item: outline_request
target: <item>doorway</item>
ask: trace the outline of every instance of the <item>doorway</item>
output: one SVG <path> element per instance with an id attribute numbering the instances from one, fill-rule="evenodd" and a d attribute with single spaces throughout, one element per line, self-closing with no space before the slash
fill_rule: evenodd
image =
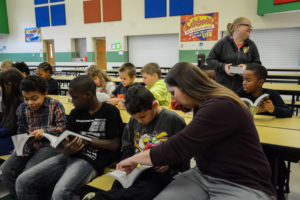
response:
<path id="1" fill-rule="evenodd" d="M 46 49 L 46 58 L 47 62 L 51 65 L 55 65 L 56 64 L 55 61 L 55 55 L 54 40 L 47 40 L 45 41 Z"/>
<path id="2" fill-rule="evenodd" d="M 106 54 L 106 40 L 104 39 L 96 39 L 96 63 L 101 69 L 105 70 L 107 69 Z"/>

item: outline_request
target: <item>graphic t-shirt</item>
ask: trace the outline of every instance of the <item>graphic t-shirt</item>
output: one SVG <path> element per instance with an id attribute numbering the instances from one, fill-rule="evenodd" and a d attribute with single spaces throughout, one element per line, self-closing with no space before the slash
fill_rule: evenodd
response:
<path id="1" fill-rule="evenodd" d="M 127 157 L 139 152 L 149 149 L 154 146 L 158 145 L 162 142 L 167 140 L 170 137 L 174 135 L 185 127 L 185 123 L 184 119 L 174 112 L 163 108 L 162 110 L 149 124 L 145 125 L 138 123 L 139 122 L 132 117 L 129 122 L 125 127 L 123 134 L 122 143 L 122 152 L 129 155 L 125 157 Z M 127 151 L 127 153 L 124 152 Z"/>
<path id="2" fill-rule="evenodd" d="M 103 102 L 101 108 L 97 112 L 93 114 L 89 114 L 87 110 L 83 109 L 80 110 L 75 108 L 71 112 L 69 117 L 69 121 L 68 130 L 70 130 L 85 136 L 96 139 L 112 139 L 117 137 L 121 137 L 122 131 L 123 123 L 121 119 L 119 110 L 114 106 Z M 88 144 L 83 148 L 84 149 L 73 155 L 87 161 L 100 173 L 103 169 L 103 168 L 115 161 L 120 152 L 114 152 L 100 148 L 96 148 Z"/>

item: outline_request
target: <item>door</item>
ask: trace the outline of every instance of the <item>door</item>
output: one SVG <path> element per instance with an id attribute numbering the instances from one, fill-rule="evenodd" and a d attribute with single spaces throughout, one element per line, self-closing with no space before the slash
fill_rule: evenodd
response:
<path id="1" fill-rule="evenodd" d="M 46 45 L 47 53 L 46 51 L 47 58 L 47 62 L 51 65 L 55 65 L 55 56 L 54 41 L 52 40 L 48 40 L 50 41 L 46 41 Z"/>
<path id="2" fill-rule="evenodd" d="M 106 40 L 102 39 L 100 40 L 96 40 L 96 57 L 97 65 L 100 66 L 101 69 L 105 70 L 107 69 L 106 56 Z"/>

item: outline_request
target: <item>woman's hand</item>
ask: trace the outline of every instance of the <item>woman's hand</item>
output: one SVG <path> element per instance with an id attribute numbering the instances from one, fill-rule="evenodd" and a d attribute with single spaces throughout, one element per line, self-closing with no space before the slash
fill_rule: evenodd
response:
<path id="1" fill-rule="evenodd" d="M 116 169 L 119 170 L 125 171 L 127 175 L 131 173 L 137 166 L 137 163 L 131 158 L 133 157 L 130 157 L 128 158 L 124 160 L 123 160 L 117 164 Z"/>
<path id="2" fill-rule="evenodd" d="M 232 66 L 232 63 L 228 63 L 230 64 L 226 64 L 224 68 L 226 74 L 230 76 L 234 76 L 234 74 L 230 73 L 229 70 L 230 66 Z"/>

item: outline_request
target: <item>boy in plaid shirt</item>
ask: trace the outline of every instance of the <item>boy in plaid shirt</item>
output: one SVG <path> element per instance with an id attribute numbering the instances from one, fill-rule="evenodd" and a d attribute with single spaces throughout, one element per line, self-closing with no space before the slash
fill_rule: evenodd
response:
<path id="1" fill-rule="evenodd" d="M 39 145 L 34 145 L 32 151 L 26 153 L 26 155 L 18 156 L 14 153 L 3 163 L 2 170 L 2 177 L 4 184 L 8 187 L 10 194 L 14 197 L 16 197 L 15 183 L 18 176 L 24 171 L 30 168 L 48 158 L 58 154 L 60 151 L 50 146 L 48 141 L 43 138 L 43 133 L 49 133 L 57 136 L 63 132 L 66 128 L 67 121 L 63 105 L 58 101 L 47 96 L 47 81 L 40 77 L 35 75 L 28 75 L 21 83 L 20 87 L 24 98 L 24 102 L 18 108 L 16 112 L 17 116 L 17 126 L 18 124 L 17 134 L 27 133 L 30 135 L 34 135 L 34 143 Z"/>

